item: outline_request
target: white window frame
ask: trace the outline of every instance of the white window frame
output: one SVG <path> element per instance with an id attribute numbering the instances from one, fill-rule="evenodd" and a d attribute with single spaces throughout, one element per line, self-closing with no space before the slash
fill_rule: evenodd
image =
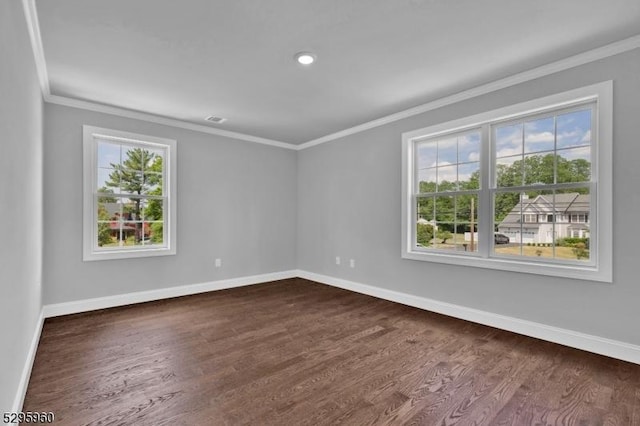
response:
<path id="1" fill-rule="evenodd" d="M 176 187 L 177 142 L 176 140 L 84 125 L 83 130 L 83 261 L 90 261 L 172 255 L 176 255 L 176 214 L 177 210 Z M 97 211 L 96 207 L 97 181 L 97 143 L 99 139 L 155 148 L 162 148 L 166 153 L 163 170 L 163 184 L 166 200 L 166 206 L 163 213 L 164 225 L 164 236 L 162 245 L 109 248 L 99 248 L 97 240 Z"/>
<path id="2" fill-rule="evenodd" d="M 612 103 L 613 81 L 600 83 L 466 117 L 408 132 L 402 134 L 402 240 L 401 257 L 407 259 L 571 278 L 605 282 L 613 282 L 612 256 L 613 243 L 612 234 L 613 187 L 612 183 L 613 107 Z M 490 127 L 498 123 L 578 105 L 595 102 L 595 111 L 592 123 L 592 180 L 590 184 L 592 204 L 590 219 L 591 225 L 591 260 L 583 264 L 513 257 L 505 258 L 491 254 L 494 242 L 490 236 L 493 232 L 493 208 L 491 184 L 493 165 L 493 151 Z M 479 245 L 477 253 L 453 253 L 435 250 L 431 251 L 416 246 L 415 231 L 415 145 L 420 140 L 471 130 L 481 128 L 480 185 L 478 216 Z"/>

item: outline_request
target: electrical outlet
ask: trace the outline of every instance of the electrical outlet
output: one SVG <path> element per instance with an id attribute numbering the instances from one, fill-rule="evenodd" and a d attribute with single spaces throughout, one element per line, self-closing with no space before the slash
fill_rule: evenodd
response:
<path id="1" fill-rule="evenodd" d="M 350 259 L 350 266 L 351 268 L 355 268 L 355 261 L 354 259 Z"/>
<path id="2" fill-rule="evenodd" d="M 338 265 L 342 264 L 341 263 L 341 258 L 338 256 L 336 256 L 335 260 L 335 264 Z"/>
<path id="3" fill-rule="evenodd" d="M 215 267 L 218 268 L 222 266 L 222 260 L 220 258 L 216 258 L 215 261 Z"/>

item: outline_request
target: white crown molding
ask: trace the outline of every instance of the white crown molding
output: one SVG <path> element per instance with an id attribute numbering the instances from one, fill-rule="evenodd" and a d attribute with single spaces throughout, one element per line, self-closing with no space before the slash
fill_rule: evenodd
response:
<path id="1" fill-rule="evenodd" d="M 314 273 L 302 270 L 297 270 L 298 277 L 402 304 L 489 326 L 583 350 L 638 364 L 640 364 L 640 346 L 565 329 L 484 311 L 404 293 L 381 288 L 333 277 Z"/>
<path id="2" fill-rule="evenodd" d="M 640 35 L 616 42 L 551 63 L 520 73 L 454 94 L 393 114 L 306 142 L 297 146 L 298 151 L 308 148 L 400 120 L 489 93 L 549 75 L 635 49 L 640 47 Z"/>
<path id="3" fill-rule="evenodd" d="M 32 369 L 34 363 L 37 350 L 44 322 L 44 311 L 41 309 L 26 359 L 23 368 L 11 411 L 15 413 L 22 411 L 24 400 L 27 390 Z"/>
<path id="4" fill-rule="evenodd" d="M 62 303 L 43 305 L 44 318 L 47 318 L 121 306 L 195 294 L 256 284 L 296 277 L 297 270 L 286 271 L 234 278 L 188 285 L 184 285 L 166 288 L 88 299 Z"/>
<path id="5" fill-rule="evenodd" d="M 51 94 L 49 81 L 36 7 L 35 0 L 22 0 L 37 70 L 45 102 L 95 111 L 123 117 L 136 119 L 221 136 L 293 150 L 301 150 L 413 116 L 505 88 L 601 59 L 635 49 L 640 47 L 640 35 L 635 36 L 588 51 L 511 76 L 445 97 L 396 113 L 308 141 L 299 145 L 209 127 L 177 119 L 164 117 L 114 106 L 110 106 L 84 100 L 59 96 Z"/>
<path id="6" fill-rule="evenodd" d="M 46 64 L 35 0 L 22 0 L 23 7 L 38 76 L 44 101 L 50 103 L 134 119 L 210 134 L 287 149 L 297 150 L 297 145 L 251 135 L 209 127 L 186 121 L 123 108 L 79 99 L 55 95 L 51 93 L 48 73 Z"/>
<path id="7" fill-rule="evenodd" d="M 40 83 L 43 98 L 50 94 L 50 90 L 48 74 L 47 70 L 39 24 L 35 3 L 35 0 L 22 0 L 22 1 L 27 27 L 29 34 L 37 72 Z"/>
<path id="8" fill-rule="evenodd" d="M 245 134 L 214 128 L 185 121 L 127 109 L 113 106 L 106 105 L 84 100 L 55 95 L 48 94 L 44 96 L 44 102 L 70 107 L 97 112 L 159 124 L 179 128 L 241 140 L 251 142 L 287 149 L 297 150 L 297 146 L 292 144 Z"/>

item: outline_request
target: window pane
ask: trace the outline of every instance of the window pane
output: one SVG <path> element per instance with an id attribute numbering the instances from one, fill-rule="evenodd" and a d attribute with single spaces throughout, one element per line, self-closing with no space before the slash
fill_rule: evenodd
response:
<path id="1" fill-rule="evenodd" d="M 591 144 L 591 109 L 587 109 L 566 114 L 557 115 L 557 149 Z"/>
<path id="2" fill-rule="evenodd" d="M 461 195 L 456 197 L 456 242 L 458 251 L 471 251 L 476 252 L 478 249 L 478 229 L 477 225 L 478 217 L 478 195 Z M 474 233 L 472 234 L 472 229 Z"/>
<path id="3" fill-rule="evenodd" d="M 523 128 L 523 124 L 517 124 L 515 125 L 495 127 L 495 152 L 497 158 L 511 156 L 523 153 L 523 142 L 522 138 Z"/>
<path id="4" fill-rule="evenodd" d="M 97 225 L 97 243 L 99 247 L 114 247 L 118 246 L 119 222 L 113 222 L 109 221 L 107 222 L 98 220 Z"/>
<path id="5" fill-rule="evenodd" d="M 116 194 L 120 193 L 120 174 L 116 170 L 112 169 L 99 168 L 97 172 L 97 188 L 98 192 L 114 193 Z"/>
<path id="6" fill-rule="evenodd" d="M 141 148 L 122 144 L 121 147 L 121 165 L 122 169 L 135 171 L 142 172 L 143 168 L 142 162 L 144 157 L 142 153 L 143 149 Z"/>
<path id="7" fill-rule="evenodd" d="M 135 247 L 152 246 L 162 245 L 163 241 L 163 226 L 162 222 L 137 222 L 131 225 L 134 225 L 135 229 L 131 235 L 127 238 L 127 244 Z"/>
<path id="8" fill-rule="evenodd" d="M 532 154 L 525 156 L 525 160 L 524 181 L 525 185 L 554 184 L 554 154 Z"/>
<path id="9" fill-rule="evenodd" d="M 559 150 L 557 153 L 557 179 L 558 183 L 580 182 L 589 182 L 591 179 L 591 159 L 590 146 Z"/>
<path id="10" fill-rule="evenodd" d="M 115 197 L 97 197 L 97 216 L 98 220 L 103 221 L 117 220 L 120 216 L 121 212 L 121 205 Z"/>
<path id="11" fill-rule="evenodd" d="M 141 210 L 142 220 L 147 221 L 163 221 L 164 200 L 160 199 L 149 199 L 147 200 L 142 200 L 141 205 Z"/>
<path id="12" fill-rule="evenodd" d="M 145 229 L 149 232 L 146 234 L 148 239 L 147 244 L 161 245 L 164 244 L 163 226 L 163 222 L 150 222 L 145 224 Z"/>
<path id="13" fill-rule="evenodd" d="M 120 178 L 120 192 L 123 194 L 143 194 L 145 186 L 142 172 L 138 172 L 129 170 L 120 170 L 115 172 L 114 173 L 116 178 Z"/>
<path id="14" fill-rule="evenodd" d="M 478 215 L 478 196 L 474 194 L 475 195 L 460 195 L 455 198 L 456 206 L 455 221 L 459 223 L 469 223 L 473 222 L 477 223 Z"/>
<path id="15" fill-rule="evenodd" d="M 514 156 L 496 159 L 496 187 L 506 187 L 519 186 L 523 185 L 523 166 L 522 155 Z"/>
<path id="16" fill-rule="evenodd" d="M 422 220 L 431 222 L 435 220 L 435 205 L 433 197 L 421 197 L 417 199 L 417 220 L 420 221 Z"/>
<path id="17" fill-rule="evenodd" d="M 454 241 L 456 245 L 455 250 L 459 252 L 478 252 L 478 229 L 477 224 L 473 224 L 473 228 L 470 223 L 456 223 L 456 228 L 453 241 Z M 474 230 L 473 235 L 471 232 L 472 227 Z"/>
<path id="18" fill-rule="evenodd" d="M 435 167 L 437 164 L 437 144 L 434 142 L 426 142 L 417 144 L 417 167 L 420 171 L 420 169 Z"/>
<path id="19" fill-rule="evenodd" d="M 444 166 L 458 163 L 457 156 L 457 138 L 448 138 L 450 139 L 441 140 L 437 142 L 438 150 L 438 166 Z"/>
<path id="20" fill-rule="evenodd" d="M 448 222 L 453 223 L 455 220 L 455 196 L 436 196 L 435 199 L 435 220 L 438 222 Z"/>
<path id="21" fill-rule="evenodd" d="M 153 172 L 145 172 L 142 177 L 143 181 L 141 186 L 142 194 L 155 195 L 163 196 L 163 190 L 162 186 L 163 180 L 162 174 Z"/>
<path id="22" fill-rule="evenodd" d="M 495 214 L 494 221 L 494 252 L 499 254 L 520 255 L 521 248 L 519 242 L 520 242 L 522 230 L 521 225 L 521 207 L 520 198 L 525 196 L 518 192 L 501 192 L 494 195 L 494 210 Z"/>
<path id="23" fill-rule="evenodd" d="M 114 168 L 120 165 L 120 144 L 112 143 L 104 141 L 99 141 L 97 144 L 97 166 L 100 168 Z"/>
<path id="24" fill-rule="evenodd" d="M 524 125 L 524 143 L 524 152 L 528 153 L 554 150 L 554 131 L 555 133 L 554 117 L 542 119 L 526 122 Z"/>
<path id="25" fill-rule="evenodd" d="M 559 213 L 557 216 L 555 228 L 556 236 L 556 249 L 555 254 L 558 259 L 581 261 L 590 261 L 591 196 L 587 188 L 576 188 L 574 189 L 565 189 L 557 191 L 555 201 L 556 205 L 556 209 Z"/>
<path id="26" fill-rule="evenodd" d="M 479 189 L 480 169 L 480 163 L 476 162 L 474 163 L 462 164 L 458 166 L 458 181 L 459 189 L 462 190 Z"/>
<path id="27" fill-rule="evenodd" d="M 529 257 L 554 258 L 554 218 L 556 210 L 554 208 L 554 192 L 550 190 L 548 191 L 533 191 L 525 193 L 522 203 L 522 217 L 523 227 L 521 243 L 522 243 L 522 255 Z M 549 217 L 553 220 L 548 221 Z"/>
<path id="28" fill-rule="evenodd" d="M 456 250 L 455 237 L 455 224 L 451 222 L 437 222 L 435 230 L 435 236 L 433 240 L 433 248 L 443 250 Z"/>
<path id="29" fill-rule="evenodd" d="M 164 165 L 164 157 L 165 155 L 163 150 L 151 149 L 145 149 L 144 152 L 143 171 L 147 172 L 151 171 L 153 172 L 162 173 Z"/>
<path id="30" fill-rule="evenodd" d="M 590 224 L 588 219 L 590 211 L 590 197 L 586 188 L 556 190 L 533 191 L 522 194 L 516 193 L 498 193 L 495 198 L 495 228 L 497 232 L 494 243 L 495 254 L 514 255 L 535 258 L 553 258 L 561 260 L 589 260 L 589 242 Z M 509 244 L 502 240 L 501 235 L 509 238 Z M 522 202 L 518 201 L 522 196 Z"/>
<path id="31" fill-rule="evenodd" d="M 434 233 L 434 228 L 432 224 L 427 222 L 423 219 L 418 219 L 416 226 L 416 245 L 423 248 L 432 247 L 433 243 Z"/>
<path id="32" fill-rule="evenodd" d="M 122 245 L 127 246 L 132 246 L 139 245 L 140 240 L 142 236 L 142 222 L 138 221 L 132 221 L 126 220 L 122 222 L 122 234 L 123 238 L 122 241 Z"/>
<path id="33" fill-rule="evenodd" d="M 122 221 L 134 221 L 141 220 L 141 211 L 142 199 L 134 197 L 129 198 L 122 198 L 118 200 L 122 205 Z"/>
<path id="34" fill-rule="evenodd" d="M 467 162 L 478 162 L 480 159 L 480 132 L 475 132 L 464 135 L 458 138 L 458 162 L 462 163 Z"/>
<path id="35" fill-rule="evenodd" d="M 423 193 L 432 192 L 436 192 L 436 168 L 429 168 L 429 169 L 418 170 L 418 188 L 419 192 Z"/>
<path id="36" fill-rule="evenodd" d="M 97 243 L 99 247 L 112 247 L 118 245 L 118 238 L 120 226 L 119 218 L 121 205 L 117 203 L 117 199 L 112 197 L 97 197 Z"/>
<path id="37" fill-rule="evenodd" d="M 457 190 L 457 165 L 441 167 L 437 169 L 438 192 L 451 191 Z"/>

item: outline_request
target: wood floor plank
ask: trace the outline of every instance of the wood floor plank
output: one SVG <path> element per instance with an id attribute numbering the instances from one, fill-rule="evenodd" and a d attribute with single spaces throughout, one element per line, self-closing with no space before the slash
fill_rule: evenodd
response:
<path id="1" fill-rule="evenodd" d="M 45 321 L 25 401 L 24 411 L 53 411 L 59 425 L 334 425 L 488 425 L 492 426 L 521 425 L 640 425 L 640 366 L 624 362 L 300 279 L 293 279 L 49 319 Z"/>

